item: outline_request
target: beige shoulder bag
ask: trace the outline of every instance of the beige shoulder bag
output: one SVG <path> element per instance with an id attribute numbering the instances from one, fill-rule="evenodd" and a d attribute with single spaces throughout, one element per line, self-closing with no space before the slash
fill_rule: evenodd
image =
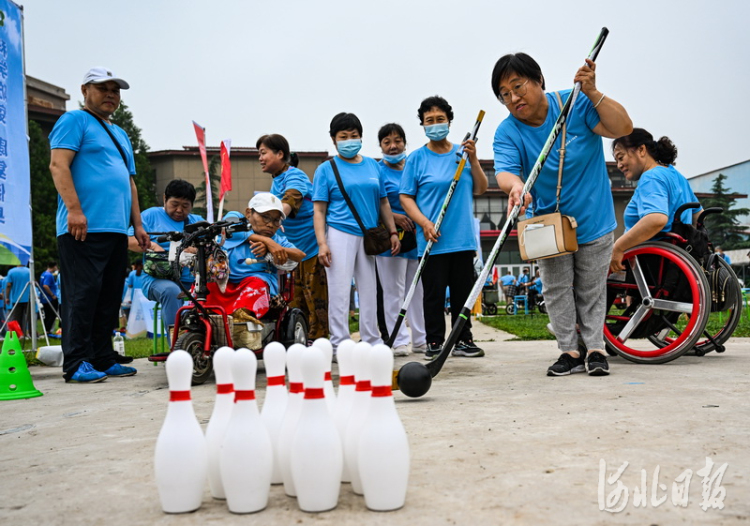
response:
<path id="1" fill-rule="evenodd" d="M 559 211 L 562 176 L 566 147 L 567 123 L 563 125 L 558 176 L 556 199 L 556 209 L 554 213 L 543 215 L 520 221 L 517 225 L 518 240 L 521 258 L 525 261 L 552 258 L 576 252 L 578 248 L 576 232 L 577 222 L 573 216 L 562 215 Z M 563 105 L 559 92 L 555 92 L 561 109 Z"/>

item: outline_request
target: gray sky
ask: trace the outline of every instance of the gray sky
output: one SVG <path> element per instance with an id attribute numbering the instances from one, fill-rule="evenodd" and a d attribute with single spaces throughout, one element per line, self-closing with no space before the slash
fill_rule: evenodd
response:
<path id="1" fill-rule="evenodd" d="M 281 133 L 288 138 L 294 151 L 333 149 L 327 131 L 332 116 L 341 111 L 356 112 L 364 125 L 364 155 L 378 156 L 377 129 L 386 122 L 400 122 L 405 128 L 410 150 L 427 142 L 415 116 L 421 99 L 436 93 L 446 98 L 455 110 L 451 139 L 456 143 L 468 132 L 481 108 L 487 111 L 478 146 L 480 158 L 492 158 L 492 136 L 507 112 L 495 99 L 489 83 L 494 62 L 505 53 L 525 51 L 539 62 L 550 90 L 567 89 L 603 25 L 611 31 L 597 62 L 598 88 L 624 105 L 636 124 L 658 136 L 668 135 L 679 148 L 678 168 L 688 177 L 750 159 L 746 126 L 750 121 L 746 92 L 750 89 L 750 30 L 750 3 L 746 0 L 651 0 L 605 1 L 405 0 L 390 2 L 315 0 L 128 0 L 27 0 L 25 7 L 26 73 L 65 88 L 72 98 L 67 109 L 78 107 L 82 75 L 92 66 L 107 66 L 132 85 L 123 95 L 152 150 L 179 148 L 196 143 L 192 119 L 206 127 L 208 144 L 217 147 L 221 139 L 231 138 L 234 146 L 252 146 L 263 133 Z"/>

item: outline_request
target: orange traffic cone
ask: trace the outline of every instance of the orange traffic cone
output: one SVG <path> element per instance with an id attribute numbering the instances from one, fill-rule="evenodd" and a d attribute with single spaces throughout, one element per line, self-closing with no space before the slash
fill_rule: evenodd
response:
<path id="1" fill-rule="evenodd" d="M 6 335 L 0 353 L 0 400 L 9 400 L 24 399 L 42 396 L 43 393 L 35 389 L 18 337 L 14 331 L 6 332 Z"/>

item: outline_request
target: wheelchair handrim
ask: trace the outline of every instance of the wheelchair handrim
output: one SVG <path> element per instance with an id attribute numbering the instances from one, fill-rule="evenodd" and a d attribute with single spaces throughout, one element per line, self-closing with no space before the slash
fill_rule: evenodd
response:
<path id="1" fill-rule="evenodd" d="M 626 346 L 616 336 L 612 334 L 607 323 L 605 321 L 604 330 L 605 340 L 623 354 L 645 358 L 654 358 L 666 355 L 673 351 L 693 334 L 697 322 L 700 306 L 700 292 L 698 284 L 694 279 L 688 279 L 693 299 L 693 310 L 690 314 L 687 325 L 680 336 L 664 347 L 646 351 L 631 348 Z M 642 247 L 636 247 L 628 251 L 628 256 L 632 257 L 640 255 L 656 255 L 668 260 L 676 265 L 685 276 L 689 278 L 693 273 L 693 269 L 690 264 L 668 250 L 657 246 L 646 246 Z"/>

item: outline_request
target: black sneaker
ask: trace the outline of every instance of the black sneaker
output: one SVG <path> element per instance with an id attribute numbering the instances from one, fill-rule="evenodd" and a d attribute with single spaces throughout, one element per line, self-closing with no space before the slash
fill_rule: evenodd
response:
<path id="1" fill-rule="evenodd" d="M 590 376 L 605 376 L 610 374 L 607 360 L 604 354 L 600 352 L 591 352 L 585 361 L 586 369 Z"/>
<path id="2" fill-rule="evenodd" d="M 113 355 L 113 359 L 114 359 L 116 363 L 122 364 L 126 364 L 134 362 L 133 361 L 133 357 L 120 355 L 119 353 L 114 352 Z"/>
<path id="3" fill-rule="evenodd" d="M 576 358 L 567 353 L 562 353 L 556 362 L 547 369 L 547 376 L 560 376 L 569 375 L 573 373 L 581 373 L 586 370 L 585 361 L 582 355 Z"/>
<path id="4" fill-rule="evenodd" d="M 452 356 L 463 357 L 481 357 L 485 356 L 485 352 L 474 344 L 473 340 L 459 340 L 456 344 L 452 352 Z"/>
<path id="5" fill-rule="evenodd" d="M 425 352 L 424 360 L 431 361 L 437 357 L 440 353 L 442 349 L 442 345 L 435 343 L 431 343 L 427 345 L 427 349 Z"/>

